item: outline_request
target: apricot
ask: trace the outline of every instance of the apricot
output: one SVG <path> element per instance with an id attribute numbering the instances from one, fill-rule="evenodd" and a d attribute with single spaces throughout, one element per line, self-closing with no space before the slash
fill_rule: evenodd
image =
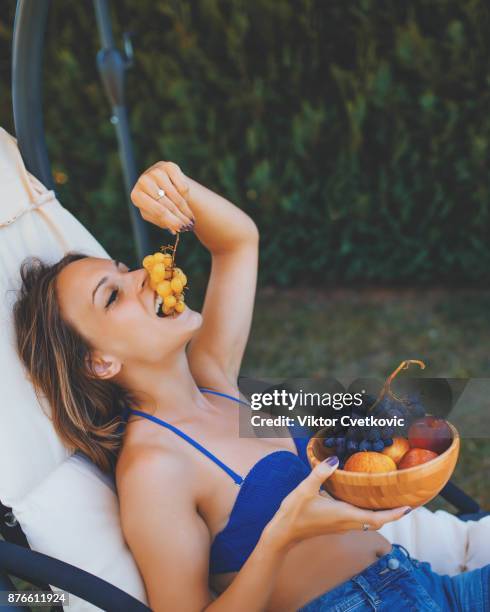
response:
<path id="1" fill-rule="evenodd" d="M 412 448 L 404 455 L 402 459 L 398 465 L 399 470 L 410 468 L 427 462 L 437 457 L 439 455 L 432 451 L 426 449 L 416 448 Z"/>
<path id="2" fill-rule="evenodd" d="M 373 473 L 380 473 L 384 472 L 395 471 L 397 467 L 393 459 L 388 456 L 378 452 L 368 451 L 362 451 L 351 455 L 345 464 L 344 469 L 346 471 Z"/>
<path id="3" fill-rule="evenodd" d="M 410 450 L 410 446 L 409 442 L 406 438 L 400 437 L 394 437 L 392 445 L 384 448 L 381 452 L 385 455 L 391 458 L 397 465 L 406 453 Z"/>

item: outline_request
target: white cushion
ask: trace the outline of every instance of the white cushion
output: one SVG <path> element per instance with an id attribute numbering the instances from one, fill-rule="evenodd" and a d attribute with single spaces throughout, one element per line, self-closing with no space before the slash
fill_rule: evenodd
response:
<path id="1" fill-rule="evenodd" d="M 43 482 L 20 501 L 14 508 L 14 514 L 22 525 L 32 549 L 63 560 L 106 580 L 142 601 L 146 602 L 145 588 L 134 560 L 124 540 L 119 520 L 118 500 L 114 492 L 113 482 L 91 462 L 85 456 L 75 453 L 54 470 Z M 69 610 L 84 611 L 99 609 L 71 595 Z"/>
<path id="2" fill-rule="evenodd" d="M 400 520 L 385 524 L 379 531 L 391 542 L 403 545 L 414 559 L 430 562 L 434 571 L 443 574 L 454 575 L 462 571 L 465 560 L 467 537 L 467 524 L 448 512 L 440 510 L 434 513 L 421 506 Z"/>
<path id="3" fill-rule="evenodd" d="M 379 531 L 392 543 L 398 543 L 405 547 L 413 558 L 431 563 L 432 569 L 437 573 L 451 575 L 455 575 L 463 571 L 479 568 L 490 563 L 490 515 L 477 521 L 462 521 L 455 516 L 443 510 L 432 512 L 423 507 L 419 507 L 398 521 L 385 524 Z"/>
<path id="4" fill-rule="evenodd" d="M 465 562 L 466 568 L 469 570 L 480 568 L 490 563 L 490 516 L 486 516 L 478 521 L 468 521 L 468 545 Z"/>
<path id="5" fill-rule="evenodd" d="M 38 256 L 48 262 L 57 262 L 68 250 L 79 250 L 93 256 L 109 257 L 107 253 L 89 232 L 56 200 L 54 192 L 48 190 L 26 170 L 14 139 L 0 127 L 0 373 L 0 501 L 11 507 L 33 549 L 70 563 L 106 580 L 147 603 L 142 580 L 134 561 L 124 542 L 120 526 L 117 496 L 100 470 L 82 456 L 74 455 L 62 445 L 51 424 L 49 405 L 44 400 L 40 405 L 15 350 L 11 310 L 20 283 L 19 266 L 27 256 Z M 74 612 L 98 609 L 72 596 L 69 611 Z M 1 226 L 8 220 L 24 212 L 12 224 Z"/>
<path id="6" fill-rule="evenodd" d="M 26 171 L 14 139 L 0 128 L 0 225 L 13 217 L 39 203 L 45 203 L 32 212 L 27 212 L 9 226 L 0 227 L 0 465 L 5 466 L 0 476 L 0 500 L 11 507 L 61 463 L 70 453 L 65 449 L 56 435 L 50 421 L 42 411 L 15 351 L 13 327 L 11 320 L 11 308 L 16 296 L 14 291 L 20 287 L 19 271 L 22 260 L 31 255 L 39 256 L 49 262 L 56 262 L 67 250 L 78 249 L 100 257 L 109 257 L 104 249 L 78 221 L 56 200 L 53 192 L 48 190 Z M 43 404 L 44 412 L 50 414 L 49 405 Z"/>

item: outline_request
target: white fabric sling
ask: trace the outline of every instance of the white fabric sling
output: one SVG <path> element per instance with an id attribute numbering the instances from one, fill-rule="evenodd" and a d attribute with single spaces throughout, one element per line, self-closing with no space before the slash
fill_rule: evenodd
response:
<path id="1" fill-rule="evenodd" d="M 124 540 L 119 520 L 118 501 L 111 483 L 96 466 L 79 454 L 71 455 L 58 438 L 48 417 L 50 410 L 46 402 L 40 405 L 15 350 L 11 311 L 16 289 L 20 286 L 19 272 L 21 261 L 28 256 L 36 255 L 48 262 L 55 262 L 69 250 L 78 250 L 97 257 L 109 257 L 100 244 L 57 200 L 53 191 L 49 191 L 35 178 L 27 172 L 14 139 L 0 127 L 0 286 L 2 297 L 0 301 L 0 466 L 0 498 L 4 504 L 11 507 L 25 534 L 32 549 L 55 557 L 99 576 L 147 604 L 144 585 L 134 560 Z M 71 595 L 69 612 L 91 611 L 99 609 Z"/>

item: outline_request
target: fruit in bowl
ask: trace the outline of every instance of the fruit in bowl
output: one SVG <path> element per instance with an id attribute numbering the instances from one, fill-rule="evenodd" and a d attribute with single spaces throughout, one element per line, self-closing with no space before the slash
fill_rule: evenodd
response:
<path id="1" fill-rule="evenodd" d="M 403 458 L 406 453 L 410 450 L 410 445 L 409 441 L 405 438 L 401 437 L 395 437 L 393 440 L 393 444 L 384 448 L 381 452 L 385 455 L 389 457 L 398 465 Z"/>
<path id="2" fill-rule="evenodd" d="M 444 419 L 438 418 L 431 416 L 427 416 L 413 422 L 410 427 L 408 433 L 408 439 L 411 447 L 425 449 L 432 451 L 437 454 L 444 452 L 450 446 L 452 439 L 451 431 L 447 423 Z"/>
<path id="3" fill-rule="evenodd" d="M 405 454 L 398 465 L 398 469 L 402 470 L 426 463 L 427 462 L 438 457 L 438 454 L 432 451 L 425 449 L 416 448 L 412 448 Z"/>
<path id="4" fill-rule="evenodd" d="M 395 414 L 404 416 L 403 424 L 393 427 L 360 426 L 356 429 L 351 425 L 347 428 L 325 428 L 312 437 L 307 446 L 307 456 L 312 467 L 334 453 L 339 456 L 340 466 L 323 485 L 334 497 L 360 507 L 372 509 L 385 509 L 407 505 L 414 507 L 425 504 L 438 494 L 448 481 L 455 467 L 459 453 L 460 443 L 458 432 L 449 422 L 425 414 L 424 406 L 398 398 L 391 392 L 390 383 L 399 371 L 414 362 L 408 361 L 402 363 L 388 379 L 378 399 L 372 402 L 365 412 L 365 417 L 375 413 L 380 419 Z M 413 446 L 421 442 L 422 446 Z"/>
<path id="5" fill-rule="evenodd" d="M 392 458 L 379 452 L 362 451 L 351 455 L 345 464 L 344 469 L 345 471 L 372 473 L 380 473 L 392 471 L 395 471 L 397 468 L 396 464 Z"/>
<path id="6" fill-rule="evenodd" d="M 425 449 L 411 449 L 405 454 L 416 457 L 418 463 L 408 466 L 402 465 L 403 459 L 397 467 L 392 459 L 389 470 L 373 472 L 365 470 L 365 463 L 356 466 L 361 471 L 350 471 L 349 461 L 355 456 L 347 459 L 343 469 L 337 469 L 325 482 L 323 486 L 332 496 L 362 508 L 373 509 L 387 509 L 406 505 L 413 508 L 426 504 L 437 495 L 449 480 L 455 468 L 459 453 L 460 441 L 457 430 L 448 422 L 452 435 L 452 441 L 450 447 L 440 455 L 431 456 L 430 460 L 420 463 L 421 453 L 433 453 Z M 317 433 L 317 437 L 310 438 L 307 447 L 307 456 L 312 467 L 335 452 L 323 445 L 324 437 L 330 434 L 328 428 Z M 380 453 L 371 452 L 389 460 L 390 458 Z M 356 454 L 372 454 L 362 451 Z M 383 464 L 384 470 L 389 464 Z"/>

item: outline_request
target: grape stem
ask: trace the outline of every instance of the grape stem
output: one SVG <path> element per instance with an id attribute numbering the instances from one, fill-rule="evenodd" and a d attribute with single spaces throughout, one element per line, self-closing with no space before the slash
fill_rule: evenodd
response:
<path id="1" fill-rule="evenodd" d="M 165 253 L 167 250 L 171 251 L 172 255 L 172 263 L 171 267 L 174 268 L 175 266 L 175 257 L 177 249 L 178 244 L 180 239 L 180 234 L 181 233 L 177 232 L 175 241 L 174 245 L 170 245 L 162 246 L 160 247 L 160 251 Z"/>
<path id="2" fill-rule="evenodd" d="M 425 363 L 420 360 L 403 360 L 400 364 L 388 377 L 385 382 L 377 399 L 368 410 L 368 413 L 372 411 L 382 400 L 386 396 L 384 395 L 389 395 L 393 399 L 401 403 L 406 403 L 403 399 L 396 396 L 391 388 L 391 384 L 401 370 L 407 370 L 411 364 L 417 364 L 422 370 L 426 367 Z"/>
<path id="3" fill-rule="evenodd" d="M 173 245 L 172 258 L 172 267 L 174 267 L 175 263 L 175 257 L 180 237 L 180 233 L 178 232 L 177 231 L 174 247 Z"/>

